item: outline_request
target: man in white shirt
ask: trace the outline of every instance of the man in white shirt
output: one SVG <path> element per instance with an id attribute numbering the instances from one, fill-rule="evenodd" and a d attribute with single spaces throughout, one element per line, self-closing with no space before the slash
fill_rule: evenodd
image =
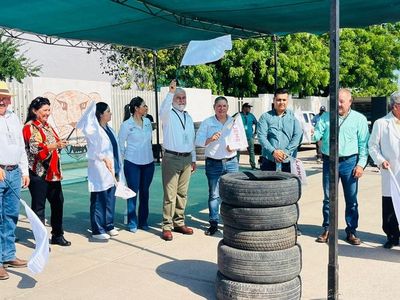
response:
<path id="1" fill-rule="evenodd" d="M 9 276 L 5 268 L 10 267 L 18 268 L 27 266 L 27 261 L 16 257 L 15 236 L 15 231 L 19 213 L 20 199 L 20 193 L 21 185 L 26 188 L 29 184 L 28 162 L 22 132 L 22 125 L 18 118 L 12 111 L 7 109 L 11 101 L 12 94 L 9 91 L 6 83 L 2 81 L 0 83 L 0 143 L 1 147 L 0 154 L 0 280 L 7 280 Z"/>
<path id="2" fill-rule="evenodd" d="M 184 90 L 176 87 L 176 80 L 170 82 L 169 91 L 160 108 L 160 118 L 163 124 L 163 142 L 164 154 L 162 162 L 162 175 L 164 195 L 163 200 L 163 209 L 162 238 L 167 241 L 173 240 L 172 230 L 184 234 L 193 234 L 193 229 L 186 226 L 184 220 L 184 215 L 187 199 L 187 194 L 191 173 L 195 171 L 196 167 L 196 157 L 194 144 L 195 134 L 193 121 L 189 114 L 184 110 L 186 106 L 186 94 Z"/>
<path id="3" fill-rule="evenodd" d="M 389 167 L 399 183 L 400 181 L 400 92 L 394 92 L 390 98 L 390 105 L 391 111 L 385 116 L 379 119 L 374 123 L 371 135 L 369 141 L 369 154 L 377 165 L 381 168 L 382 196 L 382 228 L 387 236 L 387 240 L 383 247 L 388 249 L 399 245 L 399 241 L 400 235 L 398 219 L 396 215 L 393 203 L 396 199 L 392 198 L 391 187 L 393 183 L 389 171 Z"/>
<path id="4" fill-rule="evenodd" d="M 219 182 L 222 175 L 229 173 L 238 172 L 238 168 L 237 151 L 229 149 L 228 142 L 231 125 L 234 121 L 232 117 L 227 115 L 229 107 L 227 99 L 222 96 L 215 98 L 214 107 L 215 115 L 204 120 L 201 124 L 196 136 L 195 146 L 205 147 L 206 164 L 205 168 L 209 189 L 208 205 L 209 209 L 209 220 L 210 226 L 205 232 L 206 235 L 214 235 L 218 230 L 220 197 L 219 196 Z"/>

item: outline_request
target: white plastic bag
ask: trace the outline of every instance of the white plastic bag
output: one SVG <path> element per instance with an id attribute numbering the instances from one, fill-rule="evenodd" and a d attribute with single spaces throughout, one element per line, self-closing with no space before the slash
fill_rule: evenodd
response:
<path id="1" fill-rule="evenodd" d="M 300 180 L 303 186 L 307 184 L 307 178 L 304 166 L 301 160 L 300 159 L 291 157 L 290 159 L 291 173 L 297 176 Z"/>

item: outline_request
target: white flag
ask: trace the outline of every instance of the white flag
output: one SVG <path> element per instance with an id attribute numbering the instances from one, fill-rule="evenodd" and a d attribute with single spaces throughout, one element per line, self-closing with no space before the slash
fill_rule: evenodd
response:
<path id="1" fill-rule="evenodd" d="M 20 199 L 21 204 L 24 206 L 26 214 L 29 220 L 34 237 L 36 243 L 34 252 L 28 262 L 28 268 L 32 273 L 36 274 L 42 272 L 44 268 L 47 263 L 49 255 L 49 241 L 47 231 L 43 224 L 37 216 L 31 209 L 24 200 Z"/>
<path id="2" fill-rule="evenodd" d="M 116 187 L 115 196 L 124 199 L 128 199 L 133 197 L 137 194 L 123 183 L 125 182 L 119 181 L 121 182 L 116 182 Z"/>
<path id="3" fill-rule="evenodd" d="M 209 40 L 201 41 L 191 41 L 188 46 L 185 53 L 180 66 L 188 65 L 196 65 L 205 64 L 211 62 L 216 61 L 220 59 L 224 56 L 226 50 L 232 50 L 232 44 L 231 35 L 226 35 L 221 37 Z"/>
<path id="4" fill-rule="evenodd" d="M 393 171 L 389 168 L 388 170 L 390 174 L 391 178 L 390 182 L 391 194 L 392 201 L 393 205 L 397 220 L 400 220 L 400 187 L 395 175 L 394 175 Z"/>
<path id="5" fill-rule="evenodd" d="M 85 135 L 90 135 L 97 131 L 98 130 L 100 126 L 95 114 L 96 112 L 96 102 L 92 101 L 82 115 L 78 122 L 76 126 L 77 129 L 81 129 Z"/>

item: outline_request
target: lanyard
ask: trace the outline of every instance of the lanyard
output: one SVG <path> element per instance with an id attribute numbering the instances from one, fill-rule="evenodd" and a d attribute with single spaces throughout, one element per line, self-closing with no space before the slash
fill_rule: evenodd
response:
<path id="1" fill-rule="evenodd" d="M 178 113 L 173 109 L 171 110 L 176 114 L 179 119 L 183 129 L 185 131 L 186 120 L 186 116 L 185 112 L 183 112 L 184 116 L 184 122 L 182 122 L 182 120 Z"/>

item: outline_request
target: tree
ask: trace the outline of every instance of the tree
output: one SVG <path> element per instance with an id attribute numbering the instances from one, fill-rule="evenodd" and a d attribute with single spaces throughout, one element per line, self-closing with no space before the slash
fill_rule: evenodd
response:
<path id="1" fill-rule="evenodd" d="M 20 42 L 10 38 L 4 38 L 3 34 L 0 30 L 0 80 L 15 79 L 20 82 L 22 80 L 26 77 L 31 76 L 37 76 L 37 74 L 40 70 L 42 66 L 34 66 L 35 61 L 31 61 L 18 51 L 21 45 Z"/>
<path id="2" fill-rule="evenodd" d="M 274 85 L 273 41 L 269 38 L 234 40 L 232 49 L 220 61 L 200 66 L 179 67 L 186 47 L 157 51 L 158 60 L 157 71 L 159 85 L 166 86 L 172 78 L 177 78 L 183 86 L 211 89 L 214 94 L 222 94 L 240 97 L 253 96 L 263 93 L 273 93 Z M 400 69 L 400 23 L 367 27 L 363 29 L 341 29 L 340 60 L 340 84 L 345 87 L 352 88 L 355 95 L 387 95 L 396 88 L 398 74 L 393 71 Z M 278 85 L 288 87 L 291 92 L 300 96 L 329 95 L 329 34 L 317 35 L 305 33 L 299 33 L 280 37 L 278 44 Z M 116 53 L 108 55 L 106 64 L 109 72 L 115 76 L 117 84 L 128 87 L 134 82 L 139 89 L 152 89 L 153 65 L 153 52 L 131 48 L 115 47 Z"/>
<path id="3" fill-rule="evenodd" d="M 397 89 L 398 74 L 393 71 L 400 69 L 400 23 L 395 24 L 385 24 L 376 26 L 372 26 L 365 29 L 344 29 L 341 31 L 340 58 L 340 84 L 345 87 L 353 88 L 355 96 L 379 96 L 388 95 Z"/>

